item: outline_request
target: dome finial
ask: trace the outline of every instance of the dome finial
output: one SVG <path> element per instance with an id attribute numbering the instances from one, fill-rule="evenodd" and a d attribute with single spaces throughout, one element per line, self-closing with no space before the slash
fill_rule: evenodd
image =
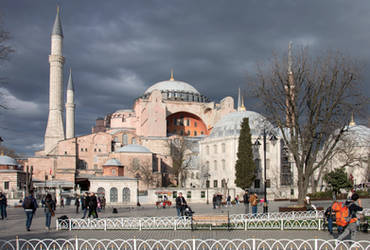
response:
<path id="1" fill-rule="evenodd" d="M 171 69 L 171 72 L 170 81 L 174 81 L 174 75 L 173 77 L 174 73 L 173 75 L 173 69 Z"/>
<path id="2" fill-rule="evenodd" d="M 242 96 L 241 99 L 241 104 L 240 111 L 246 111 L 246 109 L 244 105 L 244 96 Z"/>
<path id="3" fill-rule="evenodd" d="M 354 114 L 352 111 L 351 120 L 349 124 L 349 126 L 356 126 L 356 124 L 354 120 Z"/>

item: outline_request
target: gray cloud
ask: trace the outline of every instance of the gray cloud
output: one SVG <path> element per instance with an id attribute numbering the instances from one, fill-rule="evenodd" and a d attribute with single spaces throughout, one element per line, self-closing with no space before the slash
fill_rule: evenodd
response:
<path id="1" fill-rule="evenodd" d="M 215 101 L 229 95 L 236 97 L 237 87 L 248 88 L 247 77 L 255 75 L 255 64 L 269 59 L 273 52 L 284 53 L 290 40 L 299 45 L 309 45 L 314 54 L 327 49 L 339 49 L 368 65 L 370 53 L 368 48 L 370 19 L 368 17 L 370 2 L 328 1 L 259 1 L 255 0 L 217 1 L 122 1 L 71 1 L 60 1 L 64 34 L 65 78 L 66 82 L 69 67 L 72 67 L 77 99 L 76 130 L 79 135 L 89 133 L 96 117 L 101 116 L 122 108 L 131 108 L 135 98 L 141 95 L 152 84 L 169 78 L 170 69 L 175 68 L 175 78 L 190 83 L 203 94 Z M 12 35 L 11 43 L 16 51 L 11 57 L 9 62 L 1 64 L 0 75 L 7 77 L 8 83 L 1 86 L 4 90 L 11 108 L 6 111 L 1 111 L 0 118 L 1 125 L 0 132 L 5 140 L 4 144 L 22 153 L 30 154 L 42 144 L 47 119 L 50 40 L 50 34 L 56 11 L 56 1 L 44 0 L 35 1 L 19 0 L 5 0 L 0 4 L 1 14 L 6 28 Z M 254 98 L 247 101 L 247 107 L 257 107 Z M 367 81 L 369 74 L 365 70 L 363 78 Z"/>

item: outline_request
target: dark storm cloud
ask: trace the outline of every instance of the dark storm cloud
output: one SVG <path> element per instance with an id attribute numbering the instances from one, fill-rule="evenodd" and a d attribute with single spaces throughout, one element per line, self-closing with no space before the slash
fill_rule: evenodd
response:
<path id="1" fill-rule="evenodd" d="M 49 73 L 48 56 L 50 52 L 50 35 L 55 16 L 57 3 L 61 4 L 61 13 L 64 35 L 65 83 L 71 66 L 76 90 L 76 134 L 86 134 L 90 132 L 96 118 L 123 108 L 131 108 L 135 98 L 139 96 L 152 84 L 169 78 L 170 69 L 174 68 L 176 78 L 190 83 L 203 94 L 217 101 L 229 95 L 236 97 L 238 86 L 247 89 L 247 76 L 255 75 L 255 63 L 267 61 L 273 52 L 285 53 L 290 39 L 297 45 L 308 45 L 314 53 L 328 49 L 339 49 L 365 63 L 369 62 L 370 52 L 368 48 L 370 19 L 368 17 L 370 2 L 330 1 L 212 1 L 182 1 L 178 0 L 168 1 L 49 1 L 6 0 L 1 2 L 0 9 L 5 27 L 12 35 L 11 44 L 16 51 L 11 57 L 10 61 L 1 65 L 1 76 L 8 77 L 8 83 L 2 86 L 5 92 L 10 109 L 0 113 L 1 125 L 0 132 L 7 146 L 14 148 L 19 152 L 30 153 L 42 147 L 48 108 L 48 87 Z M 247 107 L 255 106 L 255 99 L 247 101 Z M 364 78 L 366 82 L 369 77 L 365 71 Z"/>

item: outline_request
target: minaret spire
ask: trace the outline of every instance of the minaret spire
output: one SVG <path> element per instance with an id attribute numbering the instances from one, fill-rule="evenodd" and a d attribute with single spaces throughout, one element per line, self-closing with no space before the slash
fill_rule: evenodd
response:
<path id="1" fill-rule="evenodd" d="M 57 7 L 57 12 L 51 36 L 51 53 L 49 56 L 50 71 L 49 84 L 49 110 L 48 121 L 45 134 L 44 143 L 44 153 L 47 154 L 53 153 L 53 150 L 59 141 L 65 139 L 63 120 L 63 67 L 65 59 L 62 54 L 63 46 L 63 35 L 61 23 L 60 18 L 60 14 L 59 7 Z"/>
<path id="2" fill-rule="evenodd" d="M 172 68 L 171 70 L 170 81 L 174 81 L 174 73 Z"/>
<path id="3" fill-rule="evenodd" d="M 295 122 L 295 116 L 294 118 L 295 108 L 295 88 L 294 77 L 292 67 L 293 63 L 292 56 L 292 43 L 290 40 L 288 47 L 288 70 L 287 74 L 288 74 L 287 84 L 285 85 L 286 99 L 286 126 L 289 128 L 293 126 Z"/>
<path id="4" fill-rule="evenodd" d="M 238 89 L 238 98 L 237 107 L 237 111 L 240 111 L 241 98 L 240 89 L 239 87 Z"/>
<path id="5" fill-rule="evenodd" d="M 65 103 L 66 109 L 66 139 L 74 138 L 75 136 L 75 112 L 74 93 L 74 88 L 71 69 L 70 70 L 69 77 L 68 81 L 66 99 L 66 105 Z"/>
<path id="6" fill-rule="evenodd" d="M 292 41 L 290 41 L 288 47 L 288 74 L 292 74 Z"/>
<path id="7" fill-rule="evenodd" d="M 244 105 L 244 94 L 241 98 L 241 104 L 240 111 L 246 111 L 246 107 Z"/>

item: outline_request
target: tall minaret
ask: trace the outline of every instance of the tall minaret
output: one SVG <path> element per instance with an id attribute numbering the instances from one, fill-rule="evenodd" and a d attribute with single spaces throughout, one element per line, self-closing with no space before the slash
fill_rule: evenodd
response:
<path id="1" fill-rule="evenodd" d="M 292 62 L 293 64 L 292 55 L 292 42 L 289 42 L 288 51 L 288 81 L 286 85 L 285 84 L 286 98 L 286 126 L 289 127 L 293 126 L 295 122 L 294 111 L 295 113 L 295 88 L 294 77 L 292 69 Z"/>
<path id="2" fill-rule="evenodd" d="M 237 111 L 240 111 L 241 99 L 240 87 L 239 89 L 238 87 L 238 98 L 237 107 Z"/>
<path id="3" fill-rule="evenodd" d="M 68 81 L 66 99 L 66 105 L 65 103 L 66 109 L 66 139 L 69 139 L 75 137 L 75 129 L 74 125 L 75 121 L 75 112 L 74 93 L 74 88 L 72 79 L 71 68 L 70 70 L 69 79 Z"/>
<path id="4" fill-rule="evenodd" d="M 49 111 L 47 127 L 46 129 L 44 143 L 44 150 L 45 154 L 50 153 L 59 141 L 64 139 L 63 112 L 63 65 L 65 60 L 62 55 L 63 37 L 63 33 L 60 18 L 59 10 L 59 6 L 58 6 L 55 20 L 51 36 L 51 55 L 49 55 L 50 72 L 49 91 Z"/>

